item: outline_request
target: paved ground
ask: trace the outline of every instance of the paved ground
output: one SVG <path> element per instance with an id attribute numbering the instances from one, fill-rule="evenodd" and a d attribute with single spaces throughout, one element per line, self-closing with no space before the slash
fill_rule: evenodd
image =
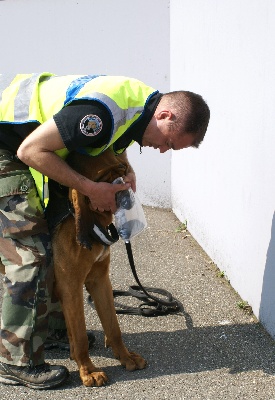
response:
<path id="1" fill-rule="evenodd" d="M 151 318 L 120 315 L 119 318 L 125 341 L 129 348 L 141 353 L 148 360 L 148 366 L 144 371 L 126 372 L 112 356 L 111 349 L 104 349 L 102 329 L 94 311 L 86 303 L 87 319 L 87 326 L 94 329 L 97 340 L 91 355 L 98 366 L 103 367 L 111 380 L 104 388 L 86 388 L 81 385 L 75 362 L 68 360 L 68 353 L 51 350 L 47 353 L 48 360 L 53 363 L 66 365 L 71 373 L 70 379 L 64 387 L 49 391 L 35 391 L 22 387 L 11 387 L 0 384 L 0 398 L 4 400 L 59 399 L 86 400 L 90 399 L 135 400 L 171 399 L 184 400 L 229 400 L 233 399 L 258 400 L 275 400 L 275 343 L 252 315 L 239 308 L 237 303 L 242 301 L 215 267 L 209 258 L 188 233 L 183 231 L 177 232 L 181 224 L 170 211 L 149 208 L 145 208 L 149 228 L 131 242 L 139 276 L 144 286 L 166 288 L 184 304 L 184 315 L 173 315 Z M 135 283 L 130 270 L 123 242 L 121 240 L 113 249 L 111 278 L 115 289 L 126 289 Z"/>

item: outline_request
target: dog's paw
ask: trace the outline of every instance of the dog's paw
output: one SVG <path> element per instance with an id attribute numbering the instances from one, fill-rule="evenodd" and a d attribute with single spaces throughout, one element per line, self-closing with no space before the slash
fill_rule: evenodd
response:
<path id="1" fill-rule="evenodd" d="M 139 370 L 144 369 L 147 365 L 147 363 L 145 359 L 138 354 L 133 352 L 129 352 L 128 356 L 124 358 L 119 358 L 122 365 L 125 366 L 126 370 L 129 371 Z"/>
<path id="2" fill-rule="evenodd" d="M 107 375 L 102 371 L 96 371 L 98 372 L 93 372 L 88 374 L 82 375 L 80 375 L 82 380 L 83 384 L 88 387 L 96 386 L 99 387 L 104 385 L 107 383 L 108 379 Z"/>

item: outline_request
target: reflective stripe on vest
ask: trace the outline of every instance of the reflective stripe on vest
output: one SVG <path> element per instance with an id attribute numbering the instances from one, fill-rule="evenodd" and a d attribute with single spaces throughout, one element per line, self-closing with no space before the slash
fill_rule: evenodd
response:
<path id="1" fill-rule="evenodd" d="M 39 84 L 43 81 L 51 78 L 53 74 L 45 73 L 38 73 L 36 74 L 18 74 L 13 76 L 13 80 L 11 75 L 2 75 L 0 81 L 0 92 L 1 90 L 0 99 L 0 122 L 18 123 L 37 122 L 41 123 L 44 122 L 40 112 L 39 101 Z"/>

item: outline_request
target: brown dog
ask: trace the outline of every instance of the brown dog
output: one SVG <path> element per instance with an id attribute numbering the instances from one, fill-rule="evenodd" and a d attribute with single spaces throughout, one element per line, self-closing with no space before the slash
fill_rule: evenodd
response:
<path id="1" fill-rule="evenodd" d="M 103 386 L 108 379 L 105 373 L 94 365 L 89 357 L 83 302 L 83 284 L 86 288 L 93 300 L 105 333 L 105 345 L 112 348 L 114 355 L 128 371 L 146 368 L 146 362 L 140 355 L 128 351 L 123 342 L 115 310 L 111 283 L 109 277 L 110 253 L 110 247 L 99 243 L 92 238 L 91 231 L 95 221 L 105 228 L 112 222 L 112 212 L 96 212 L 91 209 L 88 199 L 73 189 L 69 189 L 69 196 L 74 208 L 74 216 L 72 213 L 54 229 L 52 241 L 55 273 L 55 291 L 62 305 L 70 341 L 70 357 L 77 362 L 81 378 L 85 386 Z M 113 182 L 117 177 L 125 175 L 129 166 L 122 157 L 113 155 L 115 154 L 109 150 L 97 157 L 92 157 L 74 153 L 69 156 L 68 162 L 73 168 L 93 181 Z M 4 267 L 0 261 L 0 272 L 4 273 Z"/>
<path id="2" fill-rule="evenodd" d="M 91 238 L 90 232 L 95 221 L 106 227 L 113 221 L 111 212 L 96 213 L 91 209 L 88 199 L 73 189 L 70 189 L 70 196 L 74 209 L 75 215 L 67 218 L 55 229 L 53 237 L 53 249 L 56 283 L 55 288 L 62 305 L 70 341 L 71 352 L 70 356 L 77 362 L 81 378 L 85 386 L 100 386 L 105 384 L 107 380 L 106 374 L 95 366 L 89 358 L 83 302 L 83 285 L 85 285 L 93 300 L 105 333 L 105 345 L 111 347 L 115 356 L 128 371 L 145 368 L 146 362 L 140 355 L 128 351 L 123 342 L 115 310 L 111 283 L 109 277 L 110 253 L 110 247 L 103 245 Z M 122 157 L 116 156 L 110 151 L 105 151 L 101 156 L 91 157 L 74 153 L 69 158 L 68 162 L 73 168 L 93 181 L 111 182 L 118 177 L 126 174 L 129 166 Z"/>

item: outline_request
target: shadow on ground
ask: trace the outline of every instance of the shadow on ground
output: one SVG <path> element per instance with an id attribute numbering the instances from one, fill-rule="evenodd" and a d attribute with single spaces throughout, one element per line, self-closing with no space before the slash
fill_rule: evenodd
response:
<path id="1" fill-rule="evenodd" d="M 260 324 L 242 324 L 211 327 L 200 327 L 170 332 L 159 331 L 130 334 L 123 334 L 124 339 L 129 348 L 143 355 L 148 362 L 148 366 L 145 370 L 137 371 L 133 374 L 126 371 L 119 365 L 108 365 L 108 358 L 112 359 L 112 350 L 103 348 L 103 339 L 102 332 L 96 331 L 97 341 L 91 352 L 91 357 L 97 357 L 97 366 L 100 366 L 100 357 L 104 357 L 104 370 L 111 379 L 109 383 L 142 379 L 149 379 L 166 375 L 189 374 L 205 371 L 210 371 L 220 369 L 227 369 L 229 374 L 236 374 L 242 372 L 261 370 L 265 373 L 273 375 L 275 371 L 275 362 L 270 362 L 274 357 L 275 350 L 271 344 L 271 340 Z M 71 385 L 74 381 L 73 387 L 80 384 L 76 369 L 71 376 Z M 46 356 L 55 358 L 57 353 L 51 349 Z M 60 353 L 61 358 L 68 357 L 68 353 Z"/>

